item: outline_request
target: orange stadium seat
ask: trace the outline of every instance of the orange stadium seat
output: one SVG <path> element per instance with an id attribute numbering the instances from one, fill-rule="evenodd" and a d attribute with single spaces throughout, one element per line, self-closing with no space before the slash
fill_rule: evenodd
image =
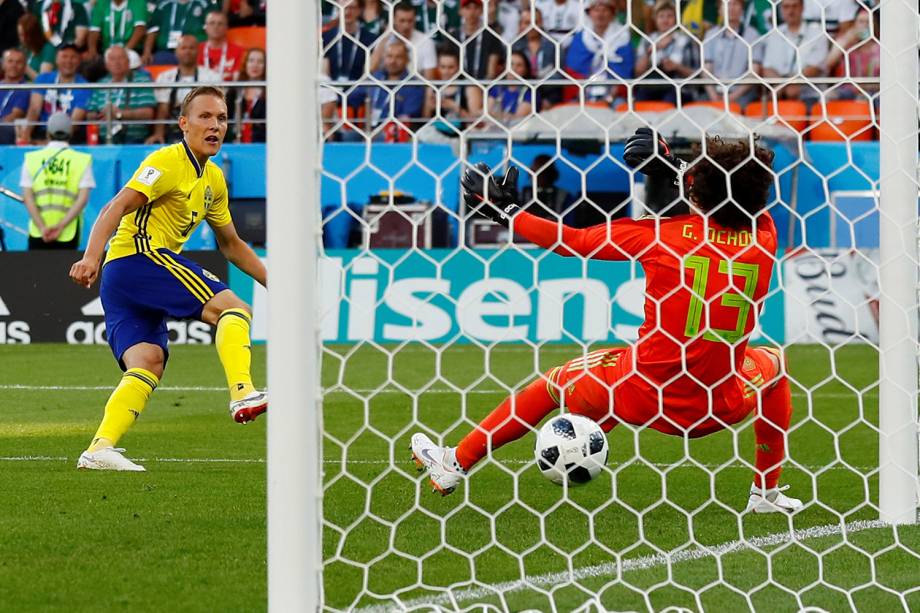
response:
<path id="1" fill-rule="evenodd" d="M 647 101 L 633 101 L 633 110 L 636 112 L 665 112 L 675 110 L 675 105 L 669 102 L 651 100 Z M 630 110 L 628 103 L 621 103 L 614 108 L 618 112 L 626 112 Z"/>
<path id="2" fill-rule="evenodd" d="M 159 75 L 167 70 L 177 67 L 175 65 L 163 64 L 153 64 L 144 67 L 145 70 L 150 74 L 151 78 L 155 81 Z"/>
<path id="3" fill-rule="evenodd" d="M 227 33 L 227 40 L 246 49 L 259 48 L 266 49 L 266 28 L 258 26 L 245 26 L 241 27 L 230 28 Z"/>
<path id="4" fill-rule="evenodd" d="M 780 100 L 775 110 L 773 101 L 769 101 L 765 107 L 763 101 L 756 101 L 749 104 L 744 112 L 745 116 L 763 120 L 765 116 L 767 121 L 778 121 L 777 117 L 781 119 L 793 129 L 801 133 L 807 126 L 809 118 L 806 104 L 800 100 Z"/>
<path id="5" fill-rule="evenodd" d="M 725 110 L 725 103 L 722 101 L 698 101 L 692 102 L 682 105 L 686 108 L 695 107 L 709 107 L 721 110 Z M 735 102 L 730 102 L 728 108 L 729 112 L 736 114 L 742 114 L 742 109 L 739 103 Z"/>
<path id="6" fill-rule="evenodd" d="M 832 100 L 825 103 L 826 117 L 818 116 L 814 118 L 809 133 L 812 141 L 867 141 L 873 139 L 872 112 L 869 102 L 864 100 Z M 819 112 L 816 108 L 814 112 L 817 116 Z"/>

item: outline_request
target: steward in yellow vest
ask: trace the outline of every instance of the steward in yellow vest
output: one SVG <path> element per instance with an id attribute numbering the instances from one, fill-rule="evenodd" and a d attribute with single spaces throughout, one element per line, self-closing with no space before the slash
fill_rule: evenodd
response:
<path id="1" fill-rule="evenodd" d="M 70 148 L 71 120 L 65 113 L 55 113 L 49 118 L 47 131 L 51 140 L 45 148 L 26 153 L 19 186 L 23 188 L 23 197 L 31 219 L 29 226 L 29 249 L 77 249 L 80 239 L 80 228 L 83 210 L 88 200 L 90 191 L 95 185 L 92 169 L 92 158 L 90 154 L 78 152 Z"/>

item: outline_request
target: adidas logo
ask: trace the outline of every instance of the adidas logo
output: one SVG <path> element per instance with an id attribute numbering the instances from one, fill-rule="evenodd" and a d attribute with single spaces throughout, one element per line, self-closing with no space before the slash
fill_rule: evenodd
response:
<path id="1" fill-rule="evenodd" d="M 11 321 L 6 321 L 0 320 L 0 344 L 31 344 L 31 339 L 30 328 L 28 322 L 15 320 Z M 0 318 L 9 317 L 13 315 L 4 300 L 0 296 Z"/>

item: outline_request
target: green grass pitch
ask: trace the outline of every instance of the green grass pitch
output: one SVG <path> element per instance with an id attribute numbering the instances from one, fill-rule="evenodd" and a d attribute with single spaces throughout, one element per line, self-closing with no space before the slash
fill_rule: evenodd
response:
<path id="1" fill-rule="evenodd" d="M 546 346 L 536 355 L 524 346 L 499 346 L 487 352 L 467 345 L 440 351 L 411 344 L 403 347 L 327 347 L 324 362 L 324 512 L 325 604 L 330 609 L 384 608 L 393 592 L 420 610 L 463 609 L 482 603 L 510 610 L 661 610 L 671 607 L 712 611 L 795 611 L 810 605 L 830 611 L 920 610 L 920 527 L 890 529 L 857 522 L 877 519 L 877 355 L 868 347 L 792 347 L 789 352 L 795 407 L 790 463 L 783 480 L 812 506 L 795 516 L 736 516 L 746 500 L 753 450 L 752 424 L 693 441 L 620 427 L 611 432 L 609 470 L 589 485 L 565 491 L 543 479 L 532 464 L 532 436 L 502 449 L 450 498 L 434 495 L 413 469 L 407 447 L 410 434 L 420 427 L 452 444 L 507 393 L 546 369 L 580 353 L 576 346 Z M 0 346 L 0 572 L 0 611 L 253 611 L 265 609 L 265 420 L 239 427 L 227 417 L 223 377 L 213 347 L 174 346 L 167 374 L 144 414 L 122 443 L 131 458 L 145 458 L 147 474 L 80 473 L 73 466 L 96 426 L 109 390 L 120 374 L 104 346 Z M 258 382 L 265 382 L 264 351 L 256 348 L 254 370 Z M 845 537 L 827 527 L 842 520 L 853 528 Z"/>

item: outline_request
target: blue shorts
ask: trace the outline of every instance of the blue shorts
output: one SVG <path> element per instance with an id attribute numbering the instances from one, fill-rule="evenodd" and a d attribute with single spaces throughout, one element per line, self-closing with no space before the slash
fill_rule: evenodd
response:
<path id="1" fill-rule="evenodd" d="M 182 319 L 200 319 L 204 305 L 216 294 L 229 288 L 213 274 L 191 260 L 165 249 L 159 249 L 154 252 L 130 255 L 110 261 L 102 269 L 100 295 L 105 315 L 106 333 L 109 344 L 123 371 L 126 367 L 121 359 L 125 351 L 136 344 L 149 343 L 160 346 L 168 359 L 168 341 L 167 318 Z"/>

